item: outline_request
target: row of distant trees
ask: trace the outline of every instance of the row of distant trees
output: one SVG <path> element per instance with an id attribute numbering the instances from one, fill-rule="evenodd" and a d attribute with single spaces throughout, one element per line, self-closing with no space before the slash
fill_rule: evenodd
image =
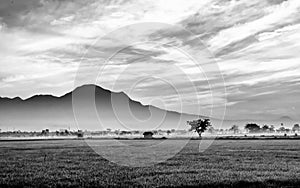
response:
<path id="1" fill-rule="evenodd" d="M 274 125 L 263 125 L 262 127 L 255 123 L 248 123 L 250 124 L 246 124 L 245 129 L 249 131 L 251 133 L 268 132 L 281 132 L 281 133 L 293 131 L 294 132 L 298 132 L 300 131 L 300 127 L 299 124 L 295 124 L 292 129 L 286 128 L 281 123 L 281 127 L 277 129 L 275 129 Z"/>
<path id="2" fill-rule="evenodd" d="M 76 131 L 72 131 L 67 129 L 58 130 L 54 131 L 50 131 L 49 129 L 44 129 L 38 132 L 34 131 L 30 132 L 17 130 L 18 131 L 9 131 L 1 132 L 0 130 L 0 136 L 34 136 L 74 136 L 83 137 L 83 135 L 99 136 L 112 135 L 118 136 L 133 135 L 140 135 L 144 133 L 144 131 L 140 130 L 133 130 L 129 131 L 121 130 L 113 130 L 109 128 L 108 129 L 99 131 L 87 131 L 89 130 L 84 131 L 80 130 Z M 152 130 L 151 132 L 155 135 L 170 135 L 176 132 L 182 134 L 187 133 L 187 131 L 185 130 L 177 130 L 173 129 L 163 130 L 159 129 L 157 130 Z"/>
<path id="3" fill-rule="evenodd" d="M 0 131 L 0 136 L 3 137 L 9 136 L 20 137 L 28 137 L 45 136 L 74 136 L 83 137 L 84 133 L 84 132 L 80 130 L 74 131 L 66 130 L 68 129 L 52 132 L 51 133 L 49 129 L 45 129 L 39 132 L 33 131 L 27 132 L 29 131 L 19 131 L 21 130 L 13 131 L 8 131 L 4 132 Z"/>
<path id="4" fill-rule="evenodd" d="M 109 129 L 101 131 L 96 131 L 89 133 L 92 135 L 121 135 L 119 136 L 126 135 L 135 135 L 144 133 L 144 131 L 136 130 L 129 131 L 121 130 L 113 130 L 109 128 Z M 152 130 L 151 132 L 155 135 L 160 135 L 169 134 L 167 135 L 177 132 L 187 132 L 184 130 L 177 130 L 173 129 L 165 130 L 158 129 L 160 130 Z"/>
<path id="5" fill-rule="evenodd" d="M 285 128 L 282 123 L 280 128 L 276 129 L 274 125 L 265 125 L 261 126 L 255 123 L 249 123 L 245 125 L 244 129 L 251 133 L 280 132 L 278 133 L 296 132 L 300 132 L 300 128 L 299 124 L 295 124 L 292 129 Z M 23 132 L 19 131 L 7 132 L 6 133 L 2 132 L 2 134 L 15 134 L 37 136 L 55 136 L 53 135 L 59 136 L 76 135 L 81 138 L 85 134 L 82 130 L 74 131 L 65 130 L 61 131 L 51 132 L 47 128 L 39 133 L 35 132 Z M 224 129 L 215 130 L 211 124 L 210 119 L 196 119 L 198 120 L 187 121 L 187 123 L 190 127 L 189 131 L 194 131 L 198 133 L 199 137 L 201 137 L 203 132 L 207 131 L 207 129 L 210 133 L 217 132 L 222 132 Z M 123 131 L 117 130 L 113 131 L 112 129 L 108 128 L 107 130 L 101 131 L 90 132 L 91 135 L 106 135 L 110 134 L 121 135 L 129 135 L 140 134 L 144 131 Z M 155 135 L 164 134 L 171 134 L 176 132 L 180 132 L 184 134 L 187 131 L 183 130 L 178 130 L 173 129 L 169 130 L 154 130 L 151 132 Z M 237 125 L 233 125 L 230 129 L 227 129 L 235 134 L 240 133 L 241 129 Z M 1 128 L 0 131 L 1 133 Z"/>
<path id="6" fill-rule="evenodd" d="M 74 131 L 66 130 L 68 129 L 53 132 L 52 134 L 49 130 L 50 129 L 44 129 L 39 136 L 51 136 L 49 135 L 54 136 L 54 135 L 57 136 L 66 136 L 75 135 L 79 137 L 83 137 L 84 134 L 82 130 Z"/>
<path id="7" fill-rule="evenodd" d="M 244 129 L 248 131 L 250 132 L 248 133 L 261 133 L 274 132 L 285 133 L 293 131 L 294 132 L 298 132 L 300 131 L 300 127 L 299 124 L 295 124 L 292 129 L 285 128 L 281 122 L 281 126 L 279 129 L 275 129 L 275 126 L 273 125 L 267 125 L 259 126 L 258 124 L 254 123 L 249 123 L 245 125 Z M 190 131 L 194 131 L 198 133 L 199 137 L 201 137 L 202 133 L 206 131 L 207 130 L 211 132 L 215 131 L 214 130 L 211 124 L 210 119 L 196 119 L 198 120 L 187 121 L 187 124 L 191 126 Z M 239 127 L 240 126 L 234 125 L 228 130 L 231 131 L 235 134 L 239 133 L 241 131 Z"/>

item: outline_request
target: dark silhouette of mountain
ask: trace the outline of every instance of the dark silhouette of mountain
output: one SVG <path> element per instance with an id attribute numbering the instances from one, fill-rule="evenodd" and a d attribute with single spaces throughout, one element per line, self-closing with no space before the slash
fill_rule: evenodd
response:
<path id="1" fill-rule="evenodd" d="M 54 129 L 65 128 L 95 130 L 99 130 L 108 128 L 117 129 L 135 129 L 142 130 L 188 128 L 186 124 L 187 120 L 197 119 L 200 116 L 188 114 L 182 114 L 172 111 L 168 111 L 149 105 L 143 105 L 139 102 L 132 100 L 124 92 L 115 93 L 94 85 L 86 85 L 76 88 L 75 90 L 60 97 L 48 95 L 36 95 L 27 99 L 15 98 L 11 99 L 7 98 L 0 98 L 0 125 L 9 129 L 14 128 L 24 130 L 40 130 L 45 128 Z M 78 125 L 76 124 L 75 117 L 77 121 Z"/>
<path id="2" fill-rule="evenodd" d="M 279 121 L 286 122 L 293 122 L 294 121 L 291 117 L 287 116 L 284 116 L 280 117 Z"/>
<path id="3" fill-rule="evenodd" d="M 186 121 L 207 117 L 164 110 L 150 105 L 144 105 L 137 101 L 132 100 L 123 92 L 118 93 L 107 90 L 95 85 L 83 85 L 68 93 L 60 97 L 56 97 L 51 95 L 36 95 L 24 100 L 18 97 L 12 99 L 8 98 L 0 98 L 0 128 L 4 130 L 7 128 L 9 130 L 15 129 L 26 130 L 39 130 L 47 128 L 54 130 L 65 128 L 89 130 L 102 130 L 108 128 L 126 130 L 143 130 L 166 129 L 188 129 Z M 228 128 L 234 125 L 238 125 L 241 129 L 248 123 L 271 124 L 279 127 L 281 122 L 290 127 L 295 121 L 288 116 L 283 116 L 279 119 L 275 120 L 227 120 L 223 121 L 211 118 L 212 125 L 216 128 Z"/>

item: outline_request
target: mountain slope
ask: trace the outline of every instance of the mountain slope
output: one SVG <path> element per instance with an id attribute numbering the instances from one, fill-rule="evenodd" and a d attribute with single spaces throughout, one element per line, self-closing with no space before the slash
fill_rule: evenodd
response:
<path id="1" fill-rule="evenodd" d="M 5 130 L 34 130 L 39 131 L 46 128 L 53 130 L 69 128 L 73 129 L 94 130 L 102 130 L 107 128 L 126 130 L 180 129 L 187 129 L 186 121 L 196 119 L 199 117 L 206 118 L 203 116 L 193 115 L 164 110 L 150 105 L 143 105 L 139 102 L 132 100 L 123 92 L 115 93 L 94 85 L 85 85 L 75 89 L 75 90 L 60 97 L 48 95 L 37 95 L 24 100 L 18 97 L 12 99 L 0 97 L 0 129 Z M 212 125 L 216 128 L 221 128 L 225 129 L 230 127 L 235 124 L 242 128 L 244 127 L 246 123 L 271 124 L 279 127 L 281 123 L 290 128 L 296 122 L 288 116 L 284 116 L 279 119 L 266 121 L 262 120 L 228 120 L 222 121 L 215 119 L 211 119 Z"/>
<path id="2" fill-rule="evenodd" d="M 181 114 L 176 112 L 166 111 L 149 105 L 145 106 L 138 102 L 130 99 L 125 93 L 115 93 L 94 85 L 84 85 L 65 95 L 60 97 L 56 97 L 49 95 L 37 95 L 25 100 L 18 98 L 11 99 L 5 98 L 0 98 L 0 125 L 2 129 L 39 130 L 46 128 L 53 130 L 64 128 L 95 130 L 100 130 L 108 128 L 125 130 L 136 129 L 143 130 L 156 129 L 187 128 L 186 123 L 187 120 L 195 119 L 199 116 L 186 114 Z M 75 120 L 74 114 L 75 112 L 77 123 Z"/>

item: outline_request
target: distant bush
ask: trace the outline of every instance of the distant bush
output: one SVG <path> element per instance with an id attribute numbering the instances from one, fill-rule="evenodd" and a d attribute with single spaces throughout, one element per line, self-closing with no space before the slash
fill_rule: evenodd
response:
<path id="1" fill-rule="evenodd" d="M 233 125 L 229 130 L 234 132 L 234 134 L 237 134 L 239 131 L 239 127 L 237 125 Z"/>
<path id="2" fill-rule="evenodd" d="M 296 132 L 300 131 L 300 127 L 299 124 L 295 124 L 292 129 L 292 131 Z"/>
<path id="3" fill-rule="evenodd" d="M 249 131 L 251 133 L 256 133 L 261 131 L 261 130 L 260 126 L 255 123 L 248 123 L 247 125 L 246 123 L 245 129 Z"/>

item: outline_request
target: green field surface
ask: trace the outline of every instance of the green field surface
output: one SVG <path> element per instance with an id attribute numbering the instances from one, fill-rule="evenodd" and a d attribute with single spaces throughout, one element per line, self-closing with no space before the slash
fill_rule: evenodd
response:
<path id="1" fill-rule="evenodd" d="M 199 152 L 198 144 L 200 140 L 191 140 L 184 149 L 173 157 L 158 164 L 146 167 L 133 167 L 121 166 L 111 162 L 95 152 L 86 144 L 84 140 L 59 140 L 55 141 L 24 141 L 0 142 L 0 187 L 98 187 L 102 186 L 125 187 L 161 187 L 170 186 L 177 187 L 181 186 L 200 187 L 300 187 L 300 144 L 299 140 L 215 140 L 211 146 L 203 152 Z M 143 141 L 128 141 L 133 143 L 143 144 Z M 175 146 L 179 141 L 174 141 Z"/>

